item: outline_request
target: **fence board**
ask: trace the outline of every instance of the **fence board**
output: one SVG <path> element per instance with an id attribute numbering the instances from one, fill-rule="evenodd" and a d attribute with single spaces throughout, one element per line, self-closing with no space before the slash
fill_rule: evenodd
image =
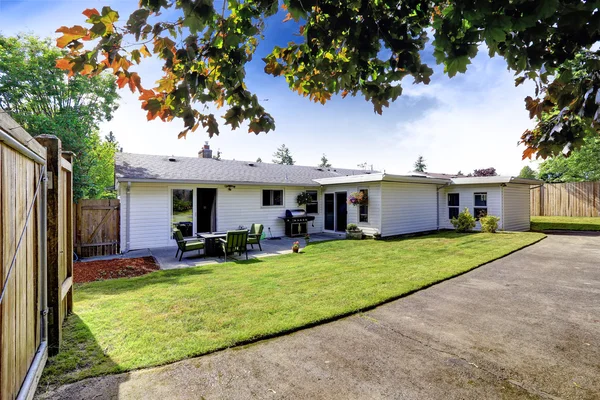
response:
<path id="1" fill-rule="evenodd" d="M 569 183 L 562 183 L 546 184 L 541 187 L 532 187 L 530 194 L 530 207 L 532 216 L 558 216 L 581 217 L 600 217 L 600 182 L 571 182 Z"/>
<path id="2" fill-rule="evenodd" d="M 80 200 L 76 207 L 74 240 L 77 254 L 81 257 L 86 257 L 117 254 L 120 250 L 120 211 L 120 201 L 117 199 L 88 199 L 84 200 Z"/>

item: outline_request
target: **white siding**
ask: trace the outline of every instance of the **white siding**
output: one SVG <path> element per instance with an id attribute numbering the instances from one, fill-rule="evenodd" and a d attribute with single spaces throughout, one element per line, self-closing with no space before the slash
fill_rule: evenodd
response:
<path id="1" fill-rule="evenodd" d="M 499 228 L 503 230 L 502 209 L 502 188 L 498 185 L 491 186 L 479 185 L 462 185 L 458 186 L 449 186 L 440 191 L 440 198 L 439 202 L 440 208 L 440 229 L 455 229 L 450 221 L 449 216 L 447 193 L 459 193 L 459 210 L 462 211 L 466 206 L 473 215 L 474 213 L 474 194 L 483 192 L 487 194 L 487 199 L 488 215 L 492 215 L 500 217 Z M 480 224 L 478 221 L 475 230 L 480 230 Z"/>
<path id="2" fill-rule="evenodd" d="M 428 231 L 437 229 L 437 202 L 436 197 L 437 187 L 433 184 L 422 184 L 382 182 L 382 236 L 388 236 Z"/>
<path id="3" fill-rule="evenodd" d="M 353 223 L 357 224 L 364 234 L 371 236 L 381 232 L 381 183 L 377 182 L 368 182 L 370 183 L 343 185 L 328 185 L 323 188 L 319 206 L 320 208 L 320 214 L 318 218 L 320 219 L 320 226 L 324 227 L 324 193 L 346 192 L 346 200 L 351 193 L 356 192 L 362 189 L 368 189 L 368 222 L 359 222 L 359 206 L 347 205 L 347 224 Z"/>
<path id="4" fill-rule="evenodd" d="M 505 217 L 504 229 L 510 231 L 528 231 L 530 228 L 530 190 L 529 185 L 515 184 L 508 184 L 504 189 L 504 219 Z"/>
<path id="5" fill-rule="evenodd" d="M 272 236 L 284 236 L 284 222 L 277 217 L 283 216 L 286 208 L 300 208 L 296 202 L 296 195 L 305 190 L 319 190 L 319 214 L 315 215 L 314 228 L 310 222 L 308 228 L 309 233 L 323 232 L 323 211 L 322 194 L 318 188 L 237 185 L 230 191 L 223 185 L 206 185 L 184 184 L 177 185 L 162 183 L 132 183 L 130 192 L 129 245 L 129 250 L 155 247 L 174 246 L 175 242 L 171 238 L 171 189 L 217 188 L 217 231 L 223 231 L 236 229 L 241 225 L 248 227 L 253 223 L 260 223 L 264 225 L 266 234 L 271 227 Z M 262 207 L 262 189 L 279 189 L 284 190 L 284 205 L 277 207 Z M 122 183 L 120 187 L 121 207 L 121 239 L 125 250 L 127 240 L 126 235 L 127 230 L 126 183 Z M 196 217 L 194 213 L 194 230 L 195 232 Z M 194 192 L 194 204 L 197 196 Z"/>

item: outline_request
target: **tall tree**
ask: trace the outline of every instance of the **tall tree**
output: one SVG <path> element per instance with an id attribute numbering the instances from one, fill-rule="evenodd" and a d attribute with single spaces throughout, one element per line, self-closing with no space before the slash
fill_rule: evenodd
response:
<path id="1" fill-rule="evenodd" d="M 573 151 L 570 157 L 566 157 L 562 155 L 551 157 L 541 163 L 539 167 L 539 178 L 547 182 L 567 182 L 596 181 L 600 180 L 600 138 L 591 136 L 584 139 L 584 144 L 578 149 Z"/>
<path id="2" fill-rule="evenodd" d="M 421 55 L 434 56 L 450 77 L 464 71 L 481 48 L 487 48 L 490 56 L 499 55 L 506 60 L 508 68 L 516 74 L 516 85 L 529 78 L 536 83 L 536 91 L 526 104 L 532 117 L 540 117 L 547 99 L 541 98 L 562 66 L 575 58 L 576 54 L 589 49 L 600 40 L 600 15 L 596 1 L 553 0 L 549 1 L 480 0 L 348 1 L 333 0 L 233 1 L 220 3 L 210 0 L 196 1 L 141 0 L 138 9 L 121 23 L 117 12 L 108 7 L 84 10 L 87 26 L 61 27 L 57 45 L 71 49 L 67 57 L 58 61 L 57 66 L 78 73 L 93 75 L 109 69 L 118 77 L 119 86 L 139 91 L 142 108 L 148 112 L 148 119 L 182 118 L 184 126 L 180 138 L 202 125 L 211 136 L 220 132 L 215 114 L 200 111 L 193 103 L 212 103 L 225 108 L 225 123 L 235 129 L 245 122 L 250 133 L 267 132 L 275 128 L 274 119 L 247 88 L 245 67 L 253 58 L 259 41 L 264 38 L 268 19 L 277 14 L 280 6 L 288 13 L 283 22 L 293 25 L 298 35 L 284 47 L 275 46 L 263 60 L 266 73 L 286 80 L 291 90 L 324 104 L 334 95 L 364 96 L 379 114 L 402 94 L 402 79 L 411 76 L 414 83 L 429 83 L 433 70 L 422 62 Z M 153 54 L 162 61 L 163 76 L 154 88 L 144 87 L 132 65 Z M 555 85 L 552 90 L 585 99 L 586 113 L 596 121 L 598 105 L 591 100 L 598 92 L 600 78 L 595 78 L 590 85 L 591 91 L 573 91 L 569 85 Z M 526 155 L 539 149 L 524 139 L 528 147 Z M 434 40 L 430 46 L 425 47 L 431 35 Z M 81 45 L 86 41 L 95 42 L 87 46 Z"/>
<path id="3" fill-rule="evenodd" d="M 417 172 L 425 172 L 427 167 L 425 163 L 425 160 L 423 156 L 421 155 L 420 154 L 418 158 L 415 162 L 414 165 L 414 171 Z"/>
<path id="4" fill-rule="evenodd" d="M 282 144 L 273 155 L 274 158 L 273 158 L 272 162 L 276 164 L 294 165 L 295 163 L 292 156 L 289 148 L 284 145 L 286 144 Z"/>
<path id="5" fill-rule="evenodd" d="M 492 176 L 497 176 L 497 173 L 495 168 L 491 167 L 489 168 L 479 169 L 475 169 L 472 174 L 469 174 L 469 176 L 479 177 Z"/>
<path id="6" fill-rule="evenodd" d="M 518 176 L 518 177 L 528 179 L 535 179 L 537 178 L 537 174 L 533 169 L 528 166 L 524 166 L 521 170 Z"/>
<path id="7" fill-rule="evenodd" d="M 325 154 L 323 153 L 320 163 L 319 163 L 318 167 L 323 168 L 327 168 L 331 167 L 331 164 L 329 163 L 327 158 Z"/>
<path id="8" fill-rule="evenodd" d="M 64 150 L 75 152 L 76 158 L 74 165 L 74 198 L 97 197 L 103 193 L 106 182 L 97 180 L 98 175 L 107 176 L 97 170 L 102 165 L 108 168 L 113 162 L 107 163 L 98 158 L 98 153 L 106 155 L 103 149 L 97 148 L 103 144 L 98 131 L 99 124 L 103 121 L 110 120 L 114 111 L 118 108 L 115 78 L 109 74 L 100 74 L 90 78 L 76 75 L 67 80 L 67 72 L 54 69 L 55 60 L 65 55 L 66 51 L 56 48 L 49 39 L 44 40 L 28 35 L 13 37 L 0 37 L 0 107 L 9 112 L 14 119 L 33 135 L 42 134 L 53 134 L 61 138 Z"/>

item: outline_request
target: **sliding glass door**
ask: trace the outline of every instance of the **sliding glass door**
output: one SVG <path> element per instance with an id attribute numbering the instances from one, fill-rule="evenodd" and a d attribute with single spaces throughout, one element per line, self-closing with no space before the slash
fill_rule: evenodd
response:
<path id="1" fill-rule="evenodd" d="M 194 235 L 193 228 L 193 201 L 194 191 L 190 189 L 171 189 L 172 201 L 172 215 L 171 220 L 173 229 L 179 229 L 184 237 L 190 237 Z"/>

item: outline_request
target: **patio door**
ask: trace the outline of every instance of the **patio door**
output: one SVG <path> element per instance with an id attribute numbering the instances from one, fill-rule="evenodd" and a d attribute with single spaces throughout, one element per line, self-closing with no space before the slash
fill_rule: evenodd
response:
<path id="1" fill-rule="evenodd" d="M 179 229 L 184 237 L 190 237 L 194 235 L 193 228 L 193 209 L 194 203 L 193 199 L 194 191 L 190 189 L 172 189 L 171 194 L 172 194 L 171 205 L 172 209 L 171 220 L 173 229 Z"/>
<path id="2" fill-rule="evenodd" d="M 326 193 L 324 196 L 325 202 L 324 225 L 324 229 L 330 231 L 345 231 L 347 223 L 347 206 L 346 202 L 347 194 L 346 192 L 337 192 L 335 193 Z"/>
<path id="3" fill-rule="evenodd" d="M 197 188 L 197 232 L 216 232 L 216 197 L 217 193 L 216 189 Z"/>
<path id="4" fill-rule="evenodd" d="M 335 229 L 335 199 L 333 193 L 325 193 L 325 202 L 324 225 L 324 229 L 332 231 Z"/>
<path id="5" fill-rule="evenodd" d="M 346 203 L 347 196 L 346 192 L 336 192 L 336 231 L 342 232 L 346 230 L 347 226 L 347 201 Z"/>

